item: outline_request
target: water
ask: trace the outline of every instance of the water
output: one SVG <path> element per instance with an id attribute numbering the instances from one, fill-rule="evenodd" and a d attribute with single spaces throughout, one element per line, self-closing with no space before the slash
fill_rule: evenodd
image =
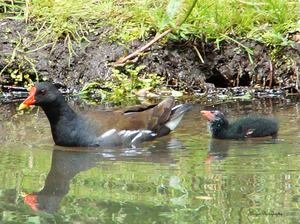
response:
<path id="1" fill-rule="evenodd" d="M 223 102 L 211 107 L 209 102 L 196 102 L 193 110 L 188 113 L 174 132 L 152 143 L 142 144 L 138 149 L 124 148 L 101 149 L 97 148 L 73 148 L 54 146 L 48 122 L 43 112 L 36 107 L 25 113 L 16 111 L 17 104 L 5 104 L 0 106 L 0 140 L 2 144 L 0 148 L 1 157 L 0 164 L 0 216 L 3 223 L 227 223 L 299 223 L 300 179 L 300 137 L 300 109 L 297 98 L 279 99 L 266 99 L 245 101 Z M 250 139 L 244 141 L 211 139 L 206 120 L 199 112 L 204 109 L 219 109 L 226 113 L 230 119 L 250 115 L 275 116 L 280 122 L 280 131 L 277 139 L 268 138 Z M 80 107 L 73 105 L 79 112 Z"/>

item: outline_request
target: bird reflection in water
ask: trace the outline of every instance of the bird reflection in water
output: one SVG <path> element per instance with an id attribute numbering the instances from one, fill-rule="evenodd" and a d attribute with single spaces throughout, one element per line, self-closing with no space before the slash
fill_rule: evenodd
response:
<path id="1" fill-rule="evenodd" d="M 33 210 L 43 211 L 49 213 L 54 213 L 59 210 L 61 201 L 65 195 L 67 195 L 70 189 L 70 181 L 79 173 L 88 170 L 94 167 L 102 167 L 98 162 L 107 161 L 142 162 L 150 163 L 175 164 L 175 161 L 169 152 L 176 147 L 178 149 L 183 148 L 181 142 L 174 138 L 166 137 L 160 141 L 156 142 L 147 150 L 139 148 L 137 149 L 115 149 L 96 151 L 96 148 L 88 150 L 85 148 L 76 148 L 76 151 L 69 151 L 75 149 L 73 148 L 55 146 L 52 155 L 51 169 L 45 181 L 44 188 L 39 192 L 30 194 L 23 192 L 24 202 L 30 205 Z"/>
<path id="2" fill-rule="evenodd" d="M 208 156 L 204 162 L 204 163 L 209 164 L 219 160 L 222 160 L 228 156 L 228 153 L 230 144 L 230 140 L 223 140 L 211 138 L 210 146 L 209 149 Z"/>

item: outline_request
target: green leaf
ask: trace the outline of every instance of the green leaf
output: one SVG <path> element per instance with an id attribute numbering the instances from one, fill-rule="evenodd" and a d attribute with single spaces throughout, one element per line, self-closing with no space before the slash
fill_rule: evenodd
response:
<path id="1" fill-rule="evenodd" d="M 172 20 L 181 4 L 182 0 L 171 0 L 168 5 L 166 11 L 164 25 L 166 25 Z"/>
<path id="2" fill-rule="evenodd" d="M 154 79 L 138 79 L 143 83 L 151 83 L 153 80 Z"/>
<path id="3" fill-rule="evenodd" d="M 183 93 L 182 92 L 173 90 L 172 92 L 172 96 L 177 97 L 179 97 L 183 95 Z"/>

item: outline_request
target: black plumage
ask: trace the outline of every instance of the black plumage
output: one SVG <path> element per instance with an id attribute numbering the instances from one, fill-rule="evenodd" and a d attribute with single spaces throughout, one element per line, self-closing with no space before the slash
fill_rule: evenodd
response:
<path id="1" fill-rule="evenodd" d="M 216 110 L 214 111 L 201 111 L 204 116 L 208 119 L 210 123 L 209 125 L 211 133 L 213 138 L 222 139 L 243 139 L 253 137 L 262 137 L 269 136 L 276 137 L 279 129 L 279 125 L 277 121 L 272 119 L 265 118 L 259 117 L 247 117 L 230 123 L 226 117 L 221 111 Z"/>

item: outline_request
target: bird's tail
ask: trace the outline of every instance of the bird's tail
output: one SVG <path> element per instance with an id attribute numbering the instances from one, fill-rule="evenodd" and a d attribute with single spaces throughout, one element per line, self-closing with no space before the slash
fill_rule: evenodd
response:
<path id="1" fill-rule="evenodd" d="M 191 103 L 188 103 L 184 104 L 178 105 L 172 108 L 172 112 L 171 113 L 170 118 L 165 124 L 165 126 L 169 128 L 172 132 L 177 126 L 183 117 L 185 113 L 191 109 L 192 109 L 193 105 Z"/>

